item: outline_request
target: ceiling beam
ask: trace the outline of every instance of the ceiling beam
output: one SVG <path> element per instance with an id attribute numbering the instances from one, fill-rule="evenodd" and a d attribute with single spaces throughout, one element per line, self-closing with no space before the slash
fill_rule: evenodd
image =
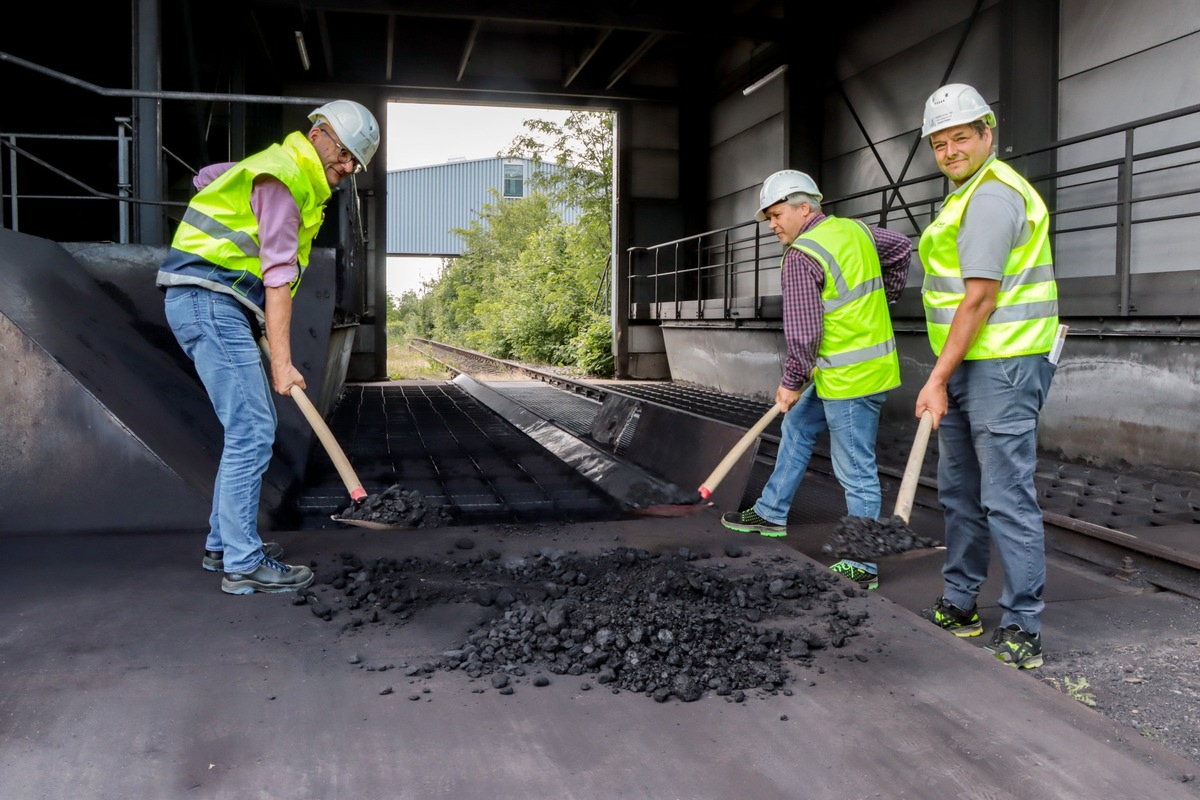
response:
<path id="1" fill-rule="evenodd" d="M 663 38 L 664 34 L 660 33 L 655 33 L 647 36 L 643 41 L 619 67 L 614 72 L 611 76 L 605 88 L 609 90 L 623 77 L 625 73 L 635 65 L 657 42 Z"/>
<path id="2" fill-rule="evenodd" d="M 612 33 L 612 29 L 603 29 L 597 36 L 596 40 L 585 52 L 580 58 L 579 63 L 574 67 L 568 71 L 563 83 L 563 88 L 568 88 L 599 49 Z"/>
<path id="3" fill-rule="evenodd" d="M 667 12 L 659 13 L 613 8 L 611 4 L 565 4 L 558 0 L 524 0 L 504 4 L 486 0 L 461 0 L 452 4 L 439 0 L 407 0 L 401 4 L 394 0 L 320 0 L 303 4 L 309 9 L 340 13 L 380 14 L 447 19 L 483 19 L 543 26 L 623 30 L 637 32 L 776 42 L 791 39 L 795 32 L 786 26 L 783 19 L 764 15 L 710 14 L 699 8 L 690 9 L 688 13 L 678 13 L 673 5 Z"/>
<path id="4" fill-rule="evenodd" d="M 483 21 L 480 19 L 474 19 L 465 43 L 456 78 L 456 82 L 462 82 L 468 64 L 479 32 L 482 26 Z"/>

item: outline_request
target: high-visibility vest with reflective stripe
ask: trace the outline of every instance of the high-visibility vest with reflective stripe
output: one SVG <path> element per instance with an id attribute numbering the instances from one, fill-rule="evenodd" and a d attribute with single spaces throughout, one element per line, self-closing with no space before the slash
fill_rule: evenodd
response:
<path id="1" fill-rule="evenodd" d="M 812 377 L 818 396 L 827 399 L 847 399 L 866 396 L 894 388 L 900 384 L 899 363 L 878 254 L 868 227 L 859 221 L 829 216 L 796 239 L 791 246 L 813 258 L 825 271 L 825 284 L 822 293 L 824 333 Z"/>
<path id="2" fill-rule="evenodd" d="M 324 166 L 310 141 L 301 132 L 292 132 L 283 141 L 248 157 L 232 166 L 197 193 L 192 199 L 174 236 L 169 254 L 160 268 L 159 285 L 197 284 L 232 294 L 262 315 L 265 301 L 259 246 L 258 223 L 249 204 L 256 176 L 270 174 L 285 184 L 296 202 L 300 215 L 297 259 L 300 272 L 290 286 L 293 297 L 309 260 L 312 243 L 323 221 L 324 207 L 331 194 Z"/>
<path id="3" fill-rule="evenodd" d="M 1051 351 L 1058 325 L 1058 305 L 1049 234 L 1049 212 L 1034 188 L 1009 166 L 992 156 L 968 183 L 949 196 L 937 217 L 921 235 L 919 252 L 925 271 L 922 293 L 929 340 L 935 355 L 940 355 L 947 338 L 954 315 L 965 294 L 958 249 L 958 235 L 970 197 L 985 180 L 999 180 L 1016 190 L 1024 199 L 1026 217 L 1031 232 L 1028 241 L 1013 250 L 1004 265 L 996 307 L 965 356 L 967 361 L 1043 353 Z"/>

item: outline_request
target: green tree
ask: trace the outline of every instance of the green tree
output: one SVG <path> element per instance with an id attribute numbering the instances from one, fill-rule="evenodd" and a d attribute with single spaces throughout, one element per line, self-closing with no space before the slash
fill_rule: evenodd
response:
<path id="1" fill-rule="evenodd" d="M 554 171 L 535 169 L 530 179 L 531 195 L 523 200 L 504 200 L 493 191 L 492 198 L 466 228 L 454 230 L 465 241 L 461 257 L 447 261 L 438 279 L 428 286 L 425 295 L 393 299 L 398 331 L 443 341 L 500 357 L 535 363 L 577 366 L 594 375 L 612 374 L 611 326 L 595 299 L 606 277 L 611 247 L 612 197 L 612 114 L 595 112 L 574 112 L 561 125 L 543 120 L 526 120 L 527 133 L 517 137 L 500 156 L 529 158 L 536 164 L 555 164 Z M 577 206 L 582 212 L 576 224 L 565 224 L 554 209 L 562 205 Z"/>

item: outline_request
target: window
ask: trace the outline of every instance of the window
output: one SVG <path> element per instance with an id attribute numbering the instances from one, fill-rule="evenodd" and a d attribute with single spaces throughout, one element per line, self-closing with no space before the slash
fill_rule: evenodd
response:
<path id="1" fill-rule="evenodd" d="M 519 198 L 524 197 L 524 164 L 520 162 L 506 162 L 503 166 L 503 196 L 506 198 Z"/>

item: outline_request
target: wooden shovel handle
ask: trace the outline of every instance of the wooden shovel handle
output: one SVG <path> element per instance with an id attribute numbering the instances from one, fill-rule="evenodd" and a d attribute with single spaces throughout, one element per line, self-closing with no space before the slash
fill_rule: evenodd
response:
<path id="1" fill-rule="evenodd" d="M 707 500 L 737 461 L 762 432 L 781 411 L 781 407 L 777 403 L 772 406 L 754 426 L 748 430 L 716 467 L 699 488 L 699 492 L 702 498 Z"/>
<path id="2" fill-rule="evenodd" d="M 291 385 L 289 392 L 323 445 L 338 472 L 354 503 L 362 502 L 367 495 L 346 456 L 320 414 L 299 385 Z M 270 362 L 270 348 L 265 336 L 259 339 L 259 347 Z"/>
<path id="3" fill-rule="evenodd" d="M 907 524 L 909 520 L 917 486 L 932 426 L 933 418 L 932 413 L 926 410 L 922 415 L 901 483 L 894 512 L 894 516 L 899 516 Z"/>
<path id="4" fill-rule="evenodd" d="M 367 494 L 344 453 L 321 416 L 299 385 L 292 385 L 289 391 L 325 448 L 354 502 L 358 503 L 365 499 Z"/>

